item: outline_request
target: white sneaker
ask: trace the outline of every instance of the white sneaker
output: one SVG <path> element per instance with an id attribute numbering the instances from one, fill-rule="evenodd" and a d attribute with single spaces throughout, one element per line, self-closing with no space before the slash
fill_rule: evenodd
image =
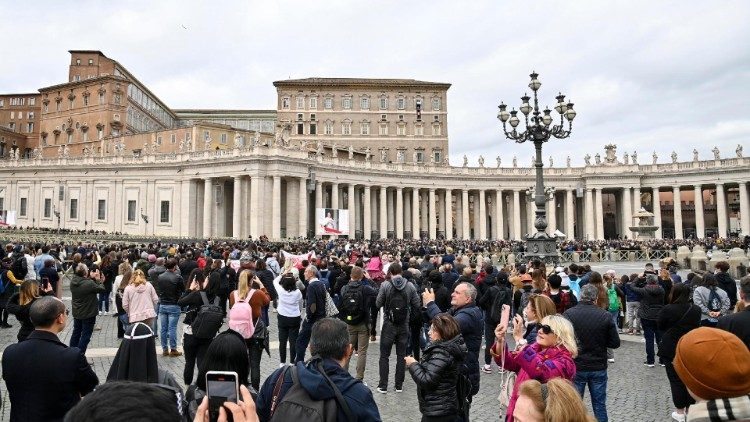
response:
<path id="1" fill-rule="evenodd" d="M 682 414 L 675 411 L 673 411 L 671 415 L 672 419 L 679 422 L 684 422 L 686 421 L 686 417 L 684 413 L 682 413 Z"/>
<path id="2" fill-rule="evenodd" d="M 285 363 L 280 363 L 279 365 L 279 369 L 280 368 L 285 366 Z"/>
<path id="3" fill-rule="evenodd" d="M 612 358 L 608 359 L 609 364 L 610 363 L 614 363 L 615 362 L 614 358 Z"/>
<path id="4" fill-rule="evenodd" d="M 485 373 L 492 373 L 492 370 L 490 365 L 485 365 L 480 369 Z"/>
<path id="5" fill-rule="evenodd" d="M 99 311 L 98 314 L 98 316 L 103 316 L 103 312 L 101 311 Z"/>

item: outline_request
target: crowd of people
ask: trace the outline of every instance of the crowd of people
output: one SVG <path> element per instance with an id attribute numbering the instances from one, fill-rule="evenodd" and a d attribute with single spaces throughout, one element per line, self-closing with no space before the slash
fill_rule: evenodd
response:
<path id="1" fill-rule="evenodd" d="M 6 347 L 2 362 L 12 421 L 97 420 L 215 420 L 205 375 L 212 370 L 235 373 L 242 389 L 236 400 L 220 406 L 218 420 L 287 421 L 317 412 L 322 420 L 377 421 L 382 419 L 373 394 L 402 394 L 407 375 L 415 382 L 422 421 L 469 421 L 473 398 L 482 388 L 480 373 L 501 373 L 498 416 L 510 421 L 607 421 L 607 367 L 615 360 L 621 334 L 644 335 L 646 367 L 665 366 L 675 408 L 671 415 L 674 420 L 739 420 L 750 417 L 750 289 L 750 276 L 736 284 L 723 261 L 716 265 L 716 271 L 679 277 L 674 264 L 655 269 L 652 264 L 635 274 L 598 273 L 586 264 L 552 268 L 537 260 L 515 265 L 497 265 L 481 255 L 489 243 L 466 241 L 456 242 L 303 240 L 283 244 L 261 241 L 191 243 L 39 245 L 8 244 L 0 273 L 0 304 L 3 310 L 2 328 L 9 329 L 8 313 L 19 321 L 18 343 Z M 102 385 L 84 355 L 101 317 L 117 317 L 119 349 Z M 183 390 L 176 375 L 158 365 L 157 343 L 165 359 L 184 355 Z M 279 340 L 279 367 L 270 374 L 261 374 L 261 360 L 270 355 L 270 340 Z M 380 357 L 376 365 L 366 362 L 369 344 L 379 338 Z M 70 279 L 71 309 L 61 299 L 63 277 Z M 364 379 L 368 370 L 377 370 L 378 385 L 368 386 Z M 57 335 L 70 323 L 73 328 L 68 346 Z M 590 415 L 582 401 L 587 387 L 594 412 Z M 390 357 L 395 347 L 396 363 L 392 378 Z M 271 325 L 276 325 L 279 338 L 271 339 Z M 477 258 L 466 261 L 462 256 L 470 251 Z"/>

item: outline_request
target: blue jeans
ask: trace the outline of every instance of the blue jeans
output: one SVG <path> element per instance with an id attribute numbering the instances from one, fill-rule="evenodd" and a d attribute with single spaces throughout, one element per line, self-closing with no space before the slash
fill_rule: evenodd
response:
<path id="1" fill-rule="evenodd" d="M 574 379 L 574 385 L 583 399 L 586 386 L 588 385 L 591 397 L 593 412 L 598 422 L 608 422 L 606 407 L 607 383 L 608 378 L 606 369 L 599 371 L 578 371 Z"/>
<path id="2" fill-rule="evenodd" d="M 100 292 L 98 295 L 98 301 L 99 311 L 104 311 L 109 312 L 109 296 L 111 292 L 106 291 L 104 292 Z"/>
<path id="3" fill-rule="evenodd" d="M 655 360 L 654 341 L 658 344 L 661 340 L 661 332 L 657 328 L 657 322 L 654 320 L 642 319 L 641 322 L 644 332 L 644 336 L 646 343 L 647 364 L 654 364 Z M 661 358 L 660 361 L 661 364 Z"/>
<path id="4" fill-rule="evenodd" d="M 167 305 L 161 304 L 159 310 L 159 315 L 161 327 L 161 334 L 160 338 L 162 349 L 167 350 L 167 341 L 169 338 L 169 345 L 171 350 L 175 350 L 177 341 L 176 339 L 177 327 L 181 311 L 179 305 Z"/>
<path id="5" fill-rule="evenodd" d="M 95 316 L 84 319 L 74 319 L 74 326 L 69 345 L 71 347 L 76 347 L 80 349 L 81 354 L 85 354 L 92 335 L 96 320 L 96 316 Z"/>
<path id="6" fill-rule="evenodd" d="M 130 334 L 129 331 L 131 327 L 127 313 L 124 313 L 118 316 L 118 317 L 122 325 L 125 334 Z"/>

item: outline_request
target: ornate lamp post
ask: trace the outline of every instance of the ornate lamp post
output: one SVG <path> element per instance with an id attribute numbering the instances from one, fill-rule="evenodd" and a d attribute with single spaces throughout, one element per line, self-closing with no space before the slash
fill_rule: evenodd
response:
<path id="1" fill-rule="evenodd" d="M 538 259 L 548 262 L 556 262 L 559 257 L 556 238 L 546 233 L 547 223 L 545 203 L 555 194 L 553 189 L 545 189 L 543 177 L 542 145 L 552 137 L 560 139 L 567 138 L 572 130 L 572 122 L 576 115 L 572 102 L 565 102 L 565 96 L 560 94 L 556 97 L 557 103 L 554 109 L 559 115 L 559 124 L 553 125 L 553 117 L 549 108 L 540 111 L 538 102 L 537 93 L 541 85 L 536 72 L 532 72 L 530 76 L 531 80 L 528 86 L 533 92 L 533 105 L 529 102 L 532 98 L 525 94 L 521 99 L 522 103 L 519 109 L 524 117 L 525 129 L 519 132 L 517 128 L 520 123 L 517 110 L 513 109 L 509 112 L 505 103 L 500 103 L 497 117 L 502 123 L 505 136 L 518 143 L 533 142 L 536 153 L 534 165 L 536 169 L 536 181 L 533 189 L 534 197 L 533 201 L 536 206 L 534 226 L 538 232 L 528 234 L 526 238 L 526 257 L 533 259 Z M 512 126 L 508 132 L 507 124 Z M 566 130 L 565 125 L 566 119 L 568 123 Z"/>

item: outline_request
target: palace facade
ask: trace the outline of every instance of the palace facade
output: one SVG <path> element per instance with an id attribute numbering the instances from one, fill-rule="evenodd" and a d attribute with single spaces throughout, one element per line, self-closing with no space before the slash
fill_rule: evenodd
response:
<path id="1" fill-rule="evenodd" d="M 510 166 L 487 165 L 482 157 L 477 166 L 452 167 L 448 164 L 447 94 L 450 84 L 404 79 L 362 79 L 314 78 L 278 81 L 276 110 L 176 110 L 170 108 L 120 64 L 98 51 L 71 51 L 68 82 L 40 89 L 38 93 L 0 95 L 0 209 L 14 214 L 16 226 L 98 230 L 144 235 L 198 237 L 256 237 L 264 234 L 274 239 L 313 235 L 316 208 L 349 209 L 348 232 L 356 237 L 518 239 L 533 230 L 534 204 L 528 201 L 535 178 L 532 167 L 519 167 L 514 157 Z M 584 167 L 545 167 L 545 183 L 556 189 L 548 206 L 549 231 L 580 239 L 631 237 L 632 216 L 642 207 L 655 213 L 656 237 L 696 237 L 750 234 L 750 203 L 748 197 L 750 158 L 744 158 L 741 145 L 727 158 L 715 149 L 711 159 L 680 161 L 675 154 L 665 163 L 656 157 L 618 156 L 615 145 L 607 145 L 594 161 L 587 155 Z"/>

